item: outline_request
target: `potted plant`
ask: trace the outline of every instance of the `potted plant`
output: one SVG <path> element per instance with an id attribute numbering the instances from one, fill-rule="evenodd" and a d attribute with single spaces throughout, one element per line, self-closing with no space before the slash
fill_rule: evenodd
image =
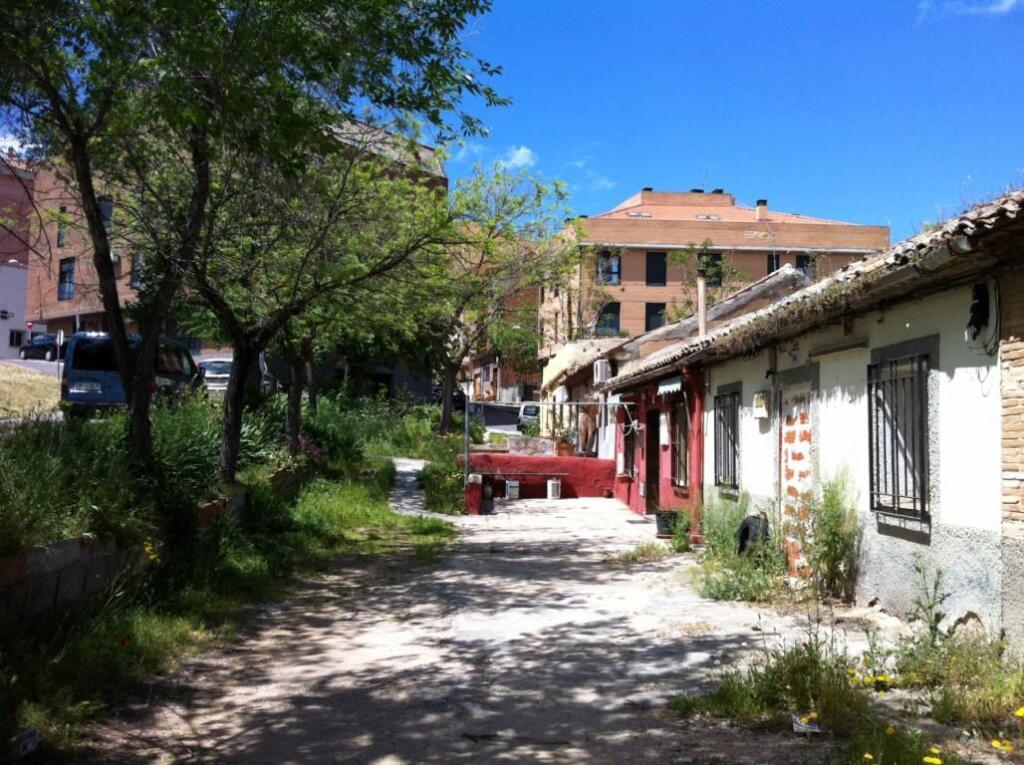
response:
<path id="1" fill-rule="evenodd" d="M 575 452 L 576 433 L 571 429 L 563 429 L 556 432 L 556 454 L 559 456 L 573 456 Z"/>

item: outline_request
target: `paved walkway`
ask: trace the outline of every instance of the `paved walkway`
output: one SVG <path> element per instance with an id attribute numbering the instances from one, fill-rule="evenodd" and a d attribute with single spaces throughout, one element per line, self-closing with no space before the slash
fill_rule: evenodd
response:
<path id="1" fill-rule="evenodd" d="M 664 702 L 680 690 L 700 688 L 725 665 L 752 651 L 765 640 L 799 639 L 804 621 L 739 604 L 710 603 L 698 597 L 688 583 L 693 562 L 686 555 L 659 563 L 626 567 L 611 560 L 616 554 L 653 539 L 653 525 L 610 499 L 556 501 L 523 500 L 501 507 L 493 515 L 455 519 L 461 535 L 435 568 L 411 570 L 387 561 L 369 570 L 341 569 L 302 585 L 289 600 L 260 612 L 237 644 L 190 661 L 153 704 L 132 708 L 96 731 L 97 761 L 132 763 L 447 763 L 596 763 L 813 762 L 825 754 L 821 744 L 787 736 L 759 734 L 713 722 L 680 721 L 663 711 Z M 399 513 L 424 513 L 415 482 L 416 462 L 399 461 L 394 503 Z"/>

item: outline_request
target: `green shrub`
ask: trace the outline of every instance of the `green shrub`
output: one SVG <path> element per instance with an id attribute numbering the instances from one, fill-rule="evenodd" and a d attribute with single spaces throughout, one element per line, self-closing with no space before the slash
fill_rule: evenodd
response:
<path id="1" fill-rule="evenodd" d="M 707 505 L 702 512 L 702 535 L 704 539 L 704 549 L 699 577 L 700 592 L 706 597 L 717 600 L 767 601 L 778 597 L 783 591 L 782 576 L 785 570 L 785 560 L 780 541 L 774 534 L 771 538 L 750 544 L 743 555 L 737 552 L 737 532 L 743 520 L 749 513 L 749 498 L 742 494 L 736 502 L 724 501 Z"/>
<path id="2" fill-rule="evenodd" d="M 842 475 L 823 485 L 820 498 L 816 496 L 809 497 L 807 504 L 810 525 L 809 533 L 804 540 L 803 548 L 821 593 L 852 602 L 855 594 L 861 533 L 856 509 L 850 498 L 847 477 Z"/>
<path id="3" fill-rule="evenodd" d="M 699 713 L 751 723 L 773 721 L 782 728 L 790 726 L 790 715 L 811 716 L 824 730 L 841 735 L 848 734 L 857 729 L 868 717 L 868 694 L 853 684 L 848 669 L 849 664 L 845 651 L 838 647 L 833 638 L 825 639 L 812 632 L 807 640 L 789 648 L 766 650 L 761 660 L 746 670 L 730 670 L 724 673 L 713 690 L 705 695 L 689 695 L 678 698 L 671 705 L 680 714 L 690 715 Z"/>
<path id="4" fill-rule="evenodd" d="M 463 513 L 465 508 L 464 475 L 463 471 L 449 463 L 445 464 L 428 463 L 421 472 L 420 476 L 423 484 L 426 508 L 433 512 L 456 515 Z"/>
<path id="5" fill-rule="evenodd" d="M 688 511 L 682 510 L 677 513 L 673 531 L 673 536 L 669 543 L 674 552 L 679 553 L 688 552 L 691 548 L 690 536 L 691 526 L 691 521 Z"/>

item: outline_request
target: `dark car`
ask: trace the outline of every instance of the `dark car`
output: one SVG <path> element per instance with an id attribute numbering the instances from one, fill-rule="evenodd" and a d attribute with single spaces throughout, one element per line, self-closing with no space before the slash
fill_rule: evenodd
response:
<path id="1" fill-rule="evenodd" d="M 127 402 L 109 334 L 94 332 L 82 332 L 73 334 L 69 341 L 62 381 L 61 400 L 70 415 L 84 415 L 92 411 L 115 406 L 124 406 Z M 170 343 L 161 343 L 158 353 L 155 384 L 155 392 L 162 396 L 174 396 L 202 388 L 202 378 L 188 350 L 182 346 Z M 134 336 L 130 342 L 132 353 L 137 352 L 140 340 Z"/>
<path id="2" fill-rule="evenodd" d="M 453 410 L 458 411 L 464 411 L 466 406 L 466 396 L 463 390 L 457 387 L 452 390 L 452 402 Z M 433 404 L 441 405 L 443 401 L 443 390 L 441 386 L 435 386 L 432 391 Z"/>
<path id="3" fill-rule="evenodd" d="M 47 361 L 53 361 L 59 358 L 64 359 L 67 346 L 66 341 L 58 347 L 56 335 L 40 335 L 30 339 L 19 351 L 19 356 L 21 360 L 32 359 L 43 359 Z"/>

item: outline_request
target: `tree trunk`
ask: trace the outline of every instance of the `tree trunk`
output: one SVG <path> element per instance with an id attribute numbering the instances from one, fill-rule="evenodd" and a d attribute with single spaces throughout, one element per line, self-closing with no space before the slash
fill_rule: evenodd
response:
<path id="1" fill-rule="evenodd" d="M 247 341 L 241 343 L 236 339 L 234 343 L 233 363 L 224 400 L 224 405 L 219 463 L 219 479 L 226 483 L 234 483 L 240 454 L 240 443 L 244 409 L 246 383 L 255 354 Z"/>
<path id="2" fill-rule="evenodd" d="M 449 433 L 452 427 L 453 405 L 453 395 L 455 387 L 455 383 L 456 369 L 448 364 L 443 365 L 442 380 L 442 394 L 441 408 L 440 433 L 445 434 Z"/>
<path id="3" fill-rule="evenodd" d="M 317 369 L 313 344 L 310 339 L 304 346 L 304 352 L 307 378 L 306 382 L 309 407 L 309 411 L 312 417 L 317 414 L 318 394 Z"/>
<path id="4" fill-rule="evenodd" d="M 299 438 L 301 430 L 303 379 L 305 372 L 305 367 L 302 357 L 297 354 L 289 354 L 289 386 L 286 419 L 286 435 L 289 454 L 296 455 L 300 450 Z"/>

